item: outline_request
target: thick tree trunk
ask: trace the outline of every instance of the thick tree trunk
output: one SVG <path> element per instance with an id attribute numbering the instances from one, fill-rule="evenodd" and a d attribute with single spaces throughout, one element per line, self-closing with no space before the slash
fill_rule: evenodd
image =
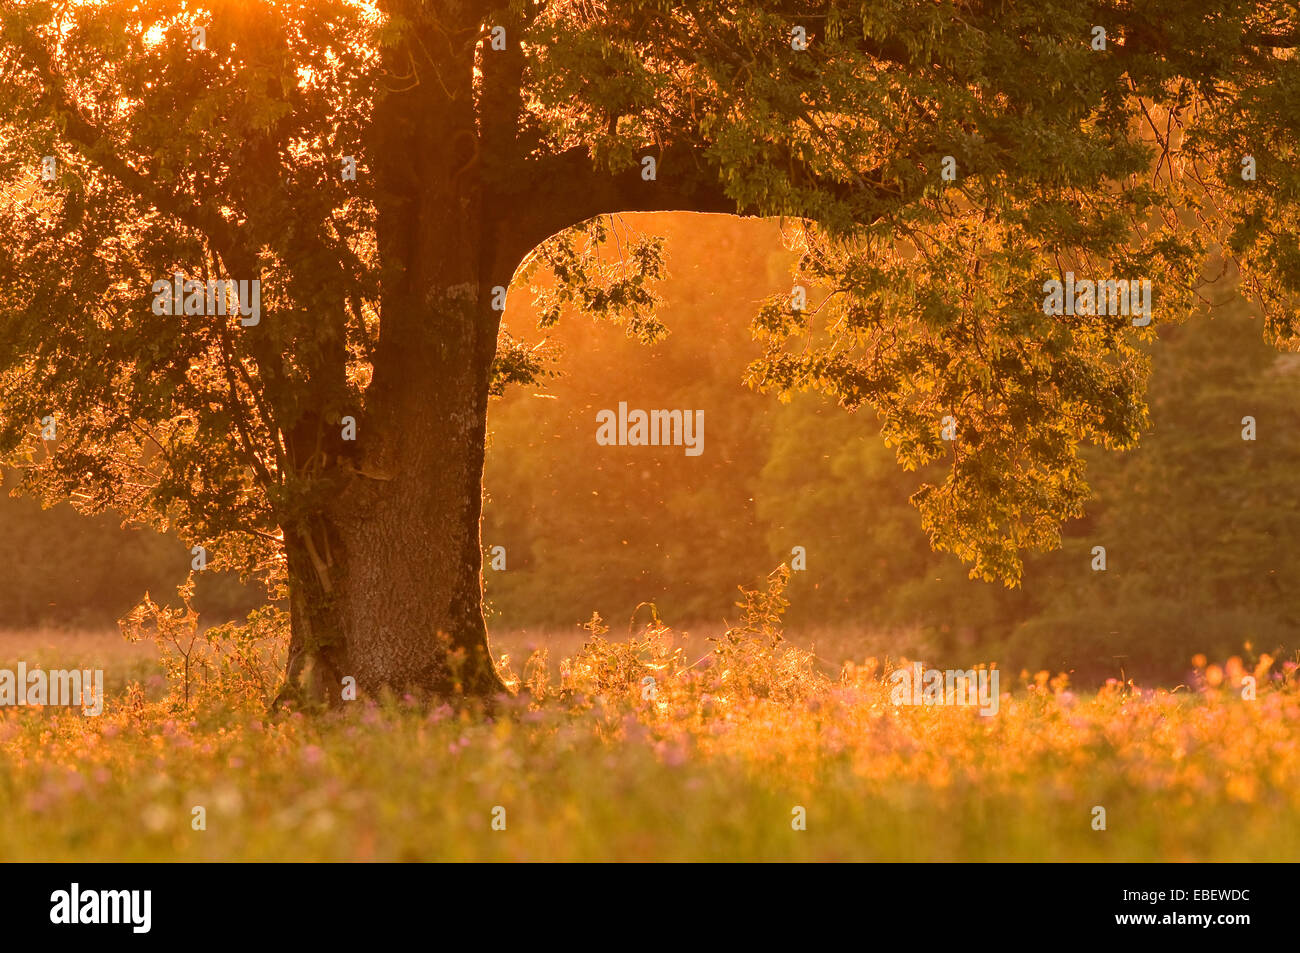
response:
<path id="1" fill-rule="evenodd" d="M 297 577 L 295 648 L 290 665 L 291 685 L 315 681 L 331 701 L 339 700 L 343 679 L 351 675 L 362 692 L 413 691 L 424 694 L 489 696 L 505 690 L 491 661 L 482 607 L 480 522 L 488 392 L 500 318 L 490 305 L 492 284 L 508 284 L 513 263 L 501 274 L 490 223 L 484 224 L 480 157 L 481 137 L 476 125 L 473 80 L 478 21 L 467 17 L 465 29 L 439 38 L 422 7 L 401 10 L 412 18 L 428 42 L 401 41 L 384 50 L 393 88 L 378 100 L 367 158 L 378 190 L 378 249 L 384 270 L 379 338 L 355 447 L 342 448 L 340 491 L 289 546 L 291 583 Z"/>
<path id="2" fill-rule="evenodd" d="M 481 485 L 485 452 L 488 390 L 497 324 L 470 282 L 431 292 L 421 310 L 407 312 L 411 330 L 400 356 L 385 365 L 389 379 L 375 381 L 367 414 L 360 422 L 357 455 L 343 462 L 344 488 L 317 517 L 286 536 L 293 622 L 288 697 L 339 702 L 345 678 L 351 675 L 362 692 L 389 690 L 441 696 L 489 696 L 505 690 L 491 662 L 482 607 Z"/>
<path id="3" fill-rule="evenodd" d="M 504 690 L 490 661 L 482 605 L 480 524 L 489 373 L 494 348 L 479 340 L 477 296 L 471 285 L 437 291 L 421 317 L 423 347 L 411 346 L 410 363 L 378 411 L 366 415 L 373 432 L 350 490 L 338 499 L 332 515 L 338 538 L 337 573 L 332 581 L 337 618 L 346 648 L 346 666 L 362 688 L 418 689 L 441 694 L 488 694 Z"/>

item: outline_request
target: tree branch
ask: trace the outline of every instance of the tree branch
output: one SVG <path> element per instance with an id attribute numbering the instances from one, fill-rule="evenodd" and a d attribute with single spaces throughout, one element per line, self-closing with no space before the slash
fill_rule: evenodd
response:
<path id="1" fill-rule="evenodd" d="M 512 270 L 530 250 L 555 233 L 599 215 L 622 212 L 687 211 L 745 215 L 759 212 L 741 208 L 726 193 L 715 173 L 705 170 L 699 151 L 686 148 L 648 148 L 642 153 L 656 158 L 656 178 L 644 181 L 640 164 L 615 175 L 596 168 L 585 145 L 526 164 L 526 174 L 517 180 L 520 185 L 513 228 L 499 235 L 496 259 L 497 267 Z"/>

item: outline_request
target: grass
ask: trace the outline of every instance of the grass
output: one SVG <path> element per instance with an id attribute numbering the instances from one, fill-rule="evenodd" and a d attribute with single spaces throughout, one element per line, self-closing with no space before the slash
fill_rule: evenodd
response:
<path id="1" fill-rule="evenodd" d="M 158 692 L 133 679 L 111 694 L 98 719 L 64 709 L 0 708 L 0 811 L 12 821 L 0 828 L 0 856 L 7 860 L 1068 860 L 1281 861 L 1300 856 L 1300 684 L 1294 663 L 1258 662 L 1258 696 L 1242 698 L 1243 664 L 1199 665 L 1191 685 L 1172 691 L 1112 682 L 1096 693 L 1073 693 L 1064 677 L 1004 675 L 999 713 L 985 718 L 968 706 L 894 706 L 884 662 L 849 663 L 833 678 L 821 674 L 809 653 L 785 643 L 771 623 L 771 605 L 754 595 L 743 625 L 707 644 L 686 640 L 656 621 L 625 642 L 608 642 L 599 621 L 555 669 L 541 649 L 517 673 L 505 666 L 516 693 L 492 715 L 396 698 L 351 703 L 335 714 L 270 716 L 248 681 L 213 679 L 184 706 L 175 684 Z M 135 647 L 116 659 L 140 672 L 159 669 Z M 57 638 L 44 648 L 47 666 L 60 661 Z M 791 828 L 796 806 L 806 811 L 806 831 Z M 1106 830 L 1092 829 L 1096 806 L 1106 810 Z M 194 807 L 205 810 L 205 829 L 194 830 Z M 497 807 L 504 808 L 505 830 L 491 826 Z M 24 648 L 9 635 L 4 651 Z"/>

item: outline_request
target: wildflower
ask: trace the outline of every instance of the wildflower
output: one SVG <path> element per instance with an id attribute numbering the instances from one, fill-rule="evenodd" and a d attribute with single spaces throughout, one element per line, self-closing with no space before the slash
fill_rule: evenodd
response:
<path id="1" fill-rule="evenodd" d="M 682 742 L 664 740 L 659 742 L 655 746 L 656 753 L 662 762 L 669 767 L 679 767 L 686 763 L 688 759 L 687 747 Z"/>
<path id="2" fill-rule="evenodd" d="M 453 710 L 450 705 L 444 703 L 429 714 L 428 721 L 432 723 L 438 723 L 450 717 L 454 714 Z"/>

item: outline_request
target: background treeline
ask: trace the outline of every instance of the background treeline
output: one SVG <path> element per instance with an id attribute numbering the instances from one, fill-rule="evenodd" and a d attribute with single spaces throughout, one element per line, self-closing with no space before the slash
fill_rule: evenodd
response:
<path id="1" fill-rule="evenodd" d="M 138 527 L 123 528 L 111 513 L 85 517 L 65 503 L 44 510 L 33 498 L 9 496 L 18 479 L 12 471 L 0 478 L 0 629 L 46 628 L 100 628 L 111 626 L 141 601 L 146 592 L 162 603 L 176 603 L 175 590 L 188 574 L 192 558 L 188 548 L 178 539 Z M 241 585 L 236 575 L 229 573 L 197 573 L 194 603 L 206 623 L 216 624 L 243 617 L 266 600 L 261 587 Z"/>
<path id="2" fill-rule="evenodd" d="M 741 386 L 743 368 L 758 354 L 747 327 L 760 299 L 789 285 L 793 254 L 782 247 L 777 225 L 709 216 L 628 216 L 628 225 L 668 236 L 669 271 L 660 315 L 673 334 L 650 347 L 628 339 L 620 329 L 572 315 L 545 333 L 533 328 L 526 289 L 513 289 L 506 317 L 511 332 L 562 348 L 561 376 L 545 386 L 514 388 L 491 410 L 484 545 L 506 547 L 506 571 L 485 571 L 492 626 L 498 630 L 570 629 L 597 610 L 619 630 L 642 602 L 654 602 L 663 618 L 681 627 L 715 625 L 734 614 L 737 584 L 755 585 L 799 545 L 807 551 L 807 570 L 792 576 L 787 635 L 817 645 L 819 656 L 918 653 L 931 664 L 964 666 L 989 658 L 1011 667 L 1073 669 L 1081 682 L 1125 673 L 1148 679 L 1178 679 L 1197 651 L 1212 656 L 1285 651 L 1297 645 L 1297 531 L 1300 527 L 1300 356 L 1279 354 L 1262 342 L 1260 325 L 1239 302 L 1164 331 L 1153 353 L 1152 429 L 1131 454 L 1091 452 L 1089 474 L 1096 496 L 1085 518 L 1065 527 L 1061 550 L 1028 559 L 1021 589 L 974 581 L 955 557 L 932 552 L 908 497 L 926 476 L 901 470 L 868 414 L 849 415 L 811 395 L 784 405 Z M 28 500 L 0 499 L 0 627 L 111 624 L 147 590 L 168 596 L 190 565 L 185 545 L 149 532 L 120 530 L 110 518 L 85 519 L 64 505 L 45 512 Z M 704 410 L 704 454 L 688 458 L 680 447 L 601 447 L 595 443 L 596 413 L 623 401 L 632 408 Z M 245 612 L 259 597 L 228 578 L 203 578 L 198 603 L 214 623 Z M 1107 572 L 1092 571 L 1092 547 L 1106 547 Z M 1242 441 L 1242 417 L 1257 420 L 1258 440 Z"/>

